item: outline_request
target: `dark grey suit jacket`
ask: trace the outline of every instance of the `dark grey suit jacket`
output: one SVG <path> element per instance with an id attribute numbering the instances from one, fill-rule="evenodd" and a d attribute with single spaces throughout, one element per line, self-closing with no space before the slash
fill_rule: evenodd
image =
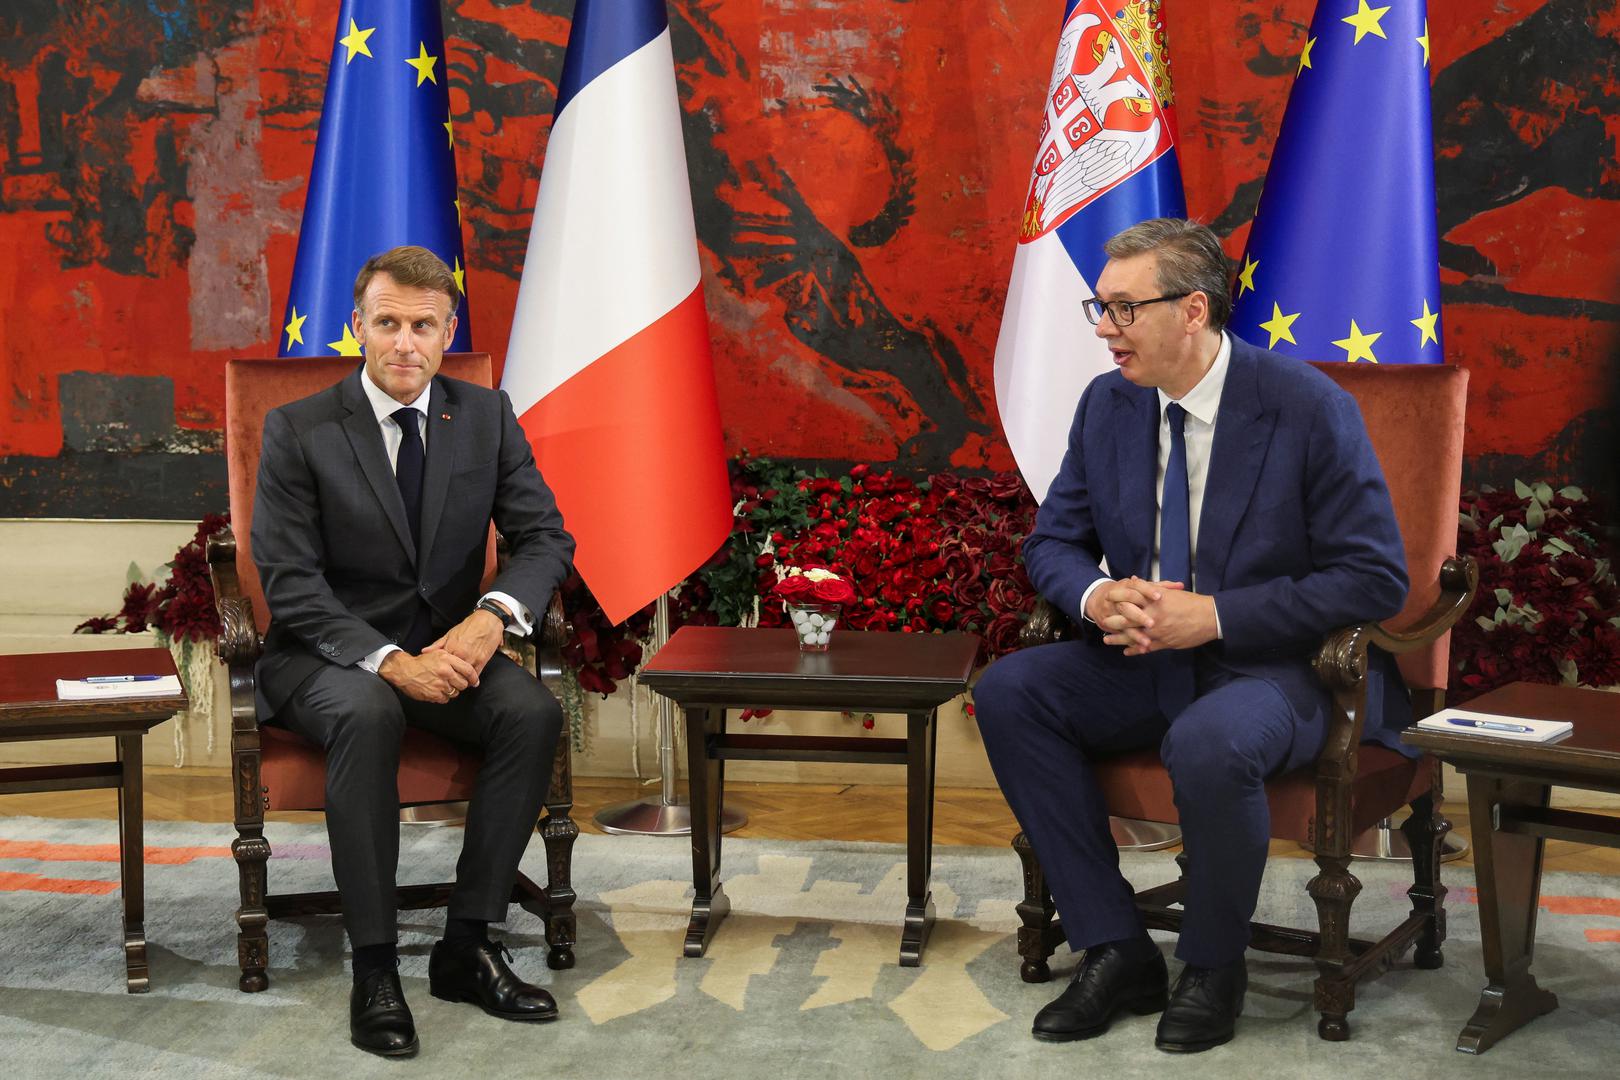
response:
<path id="1" fill-rule="evenodd" d="M 430 385 L 421 521 L 422 551 L 417 551 L 374 411 L 361 386 L 363 367 L 327 390 L 273 410 L 266 416 L 251 530 L 252 548 L 271 618 L 257 675 L 260 718 L 268 718 L 321 663 L 353 665 L 387 643 L 401 641 L 412 624 L 421 599 L 430 605 L 435 632 L 443 632 L 467 616 L 478 602 L 491 520 L 510 545 L 510 558 L 491 587 L 519 599 L 539 618 L 568 571 L 575 547 L 504 393 L 440 375 Z"/>

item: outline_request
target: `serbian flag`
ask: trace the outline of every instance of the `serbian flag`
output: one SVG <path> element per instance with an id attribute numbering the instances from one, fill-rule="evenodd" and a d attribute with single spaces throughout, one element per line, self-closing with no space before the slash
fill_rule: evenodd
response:
<path id="1" fill-rule="evenodd" d="M 351 325 L 354 280 L 370 256 L 406 243 L 430 249 L 452 268 L 459 289 L 464 284 L 465 258 L 459 216 L 447 69 L 439 0 L 343 0 L 339 10 L 321 117 L 287 305 L 280 331 L 279 356 L 361 356 Z M 452 352 L 470 349 L 471 318 L 463 294 Z"/>
<path id="2" fill-rule="evenodd" d="M 1148 218 L 1186 215 L 1176 150 L 1175 110 L 1159 0 L 1067 0 L 1057 53 L 1044 100 L 1038 142 L 994 363 L 995 392 L 1002 425 L 1019 469 L 1037 502 L 1043 499 L 1060 466 L 1080 396 L 1091 379 L 1113 368 L 1110 353 L 1081 313 L 1081 302 L 1094 295 L 1093 285 L 1107 260 L 1102 245 L 1117 232 Z"/>
<path id="3" fill-rule="evenodd" d="M 577 0 L 502 380 L 576 543 L 576 567 L 610 619 L 619 623 L 708 561 L 726 539 L 732 523 L 732 505 L 719 417 L 665 0 Z"/>
<path id="4" fill-rule="evenodd" d="M 1303 359 L 1383 363 L 1438 363 L 1443 361 L 1437 222 L 1429 74 L 1429 35 L 1425 0 L 1371 6 L 1364 0 L 1319 0 L 1305 41 L 1238 277 L 1231 329 L 1247 340 Z"/>

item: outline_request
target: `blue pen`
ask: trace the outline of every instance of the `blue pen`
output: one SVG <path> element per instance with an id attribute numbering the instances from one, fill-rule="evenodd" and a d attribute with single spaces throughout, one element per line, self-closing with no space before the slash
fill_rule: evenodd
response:
<path id="1" fill-rule="evenodd" d="M 156 674 L 143 674 L 141 675 L 113 675 L 85 677 L 79 681 L 90 684 L 156 681 L 164 677 Z"/>
<path id="2" fill-rule="evenodd" d="M 1531 733 L 1535 730 L 1527 725 L 1481 720 L 1453 718 L 1448 718 L 1448 722 L 1454 725 L 1492 731 L 1512 733 Z"/>

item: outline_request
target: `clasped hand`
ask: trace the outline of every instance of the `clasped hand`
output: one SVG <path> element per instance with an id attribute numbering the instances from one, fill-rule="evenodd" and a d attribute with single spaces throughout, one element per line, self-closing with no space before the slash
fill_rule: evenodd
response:
<path id="1" fill-rule="evenodd" d="M 489 612 L 477 609 L 443 636 L 426 647 L 418 657 L 401 651 L 390 653 L 379 669 L 379 675 L 407 696 L 420 701 L 443 704 L 458 696 L 465 689 L 478 686 L 481 672 L 500 644 L 504 631 L 502 621 Z"/>
<path id="2" fill-rule="evenodd" d="M 1104 643 L 1123 647 L 1126 656 L 1136 656 L 1166 649 L 1181 649 L 1197 647 L 1218 637 L 1213 597 L 1188 591 L 1182 582 L 1149 581 L 1133 576 L 1108 583 L 1094 590 L 1088 600 L 1085 615 L 1105 631 Z"/>

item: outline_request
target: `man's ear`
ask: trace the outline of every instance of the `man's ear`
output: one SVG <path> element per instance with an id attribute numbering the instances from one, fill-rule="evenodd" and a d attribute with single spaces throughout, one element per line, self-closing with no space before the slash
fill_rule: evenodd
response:
<path id="1" fill-rule="evenodd" d="M 365 342 L 364 333 L 364 326 L 360 309 L 354 308 L 351 314 L 351 326 L 353 334 L 356 339 L 363 347 Z"/>
<path id="2" fill-rule="evenodd" d="M 1189 293 L 1188 301 L 1186 328 L 1189 335 L 1196 334 L 1209 325 L 1210 311 L 1209 298 L 1202 290 Z"/>
<path id="3" fill-rule="evenodd" d="M 445 338 L 446 349 L 453 340 L 459 322 L 459 318 L 456 314 L 452 314 L 446 323 Z"/>

